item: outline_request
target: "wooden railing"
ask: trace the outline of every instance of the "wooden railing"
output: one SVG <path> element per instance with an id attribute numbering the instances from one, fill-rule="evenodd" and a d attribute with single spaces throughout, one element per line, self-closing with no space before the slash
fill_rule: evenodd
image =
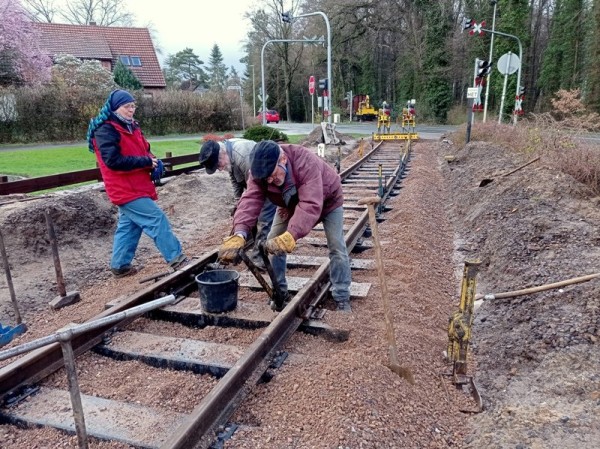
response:
<path id="1" fill-rule="evenodd" d="M 102 178 L 99 168 L 88 169 L 58 174 L 7 182 L 7 177 L 0 177 L 0 195 L 4 195 L 20 193 L 28 193 L 61 187 L 92 181 L 101 182 Z M 199 169 L 198 154 L 191 154 L 180 156 L 161 158 L 166 168 L 166 173 L 164 177 L 172 176 Z M 180 165 L 188 164 L 196 162 L 196 164 L 177 169 L 173 168 Z"/>

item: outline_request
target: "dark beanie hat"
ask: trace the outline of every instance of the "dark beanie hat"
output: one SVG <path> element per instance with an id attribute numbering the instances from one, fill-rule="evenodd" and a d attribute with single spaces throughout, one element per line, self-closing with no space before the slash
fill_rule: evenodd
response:
<path id="1" fill-rule="evenodd" d="M 126 104 L 135 102 L 134 97 L 128 92 L 124 90 L 115 90 L 109 95 L 109 100 L 111 111 L 116 111 L 120 107 Z"/>
<path id="2" fill-rule="evenodd" d="M 205 168 L 207 174 L 213 174 L 218 167 L 218 163 L 220 148 L 218 142 L 211 140 L 207 140 L 201 147 L 199 158 L 200 166 Z"/>
<path id="3" fill-rule="evenodd" d="M 251 173 L 254 178 L 262 180 L 268 178 L 274 171 L 280 156 L 280 148 L 278 144 L 270 140 L 266 140 L 260 142 L 255 146 L 250 155 L 251 163 Z"/>

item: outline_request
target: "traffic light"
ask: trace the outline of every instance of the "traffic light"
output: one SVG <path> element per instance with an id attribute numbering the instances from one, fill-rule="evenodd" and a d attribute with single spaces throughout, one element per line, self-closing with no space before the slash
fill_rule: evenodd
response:
<path id="1" fill-rule="evenodd" d="M 291 23 L 292 21 L 292 17 L 290 12 L 288 11 L 289 12 L 281 13 L 282 19 L 283 22 L 287 23 Z"/>
<path id="2" fill-rule="evenodd" d="M 482 78 L 486 77 L 491 71 L 493 63 L 491 61 L 483 60 L 479 60 L 478 64 L 477 73 L 477 77 Z"/>
<path id="3" fill-rule="evenodd" d="M 319 79 L 319 88 L 323 90 L 327 90 L 328 88 L 328 79 L 326 78 L 322 79 Z"/>
<path id="4" fill-rule="evenodd" d="M 462 31 L 464 31 L 473 28 L 473 27 L 475 23 L 473 19 L 468 18 L 464 17 L 462 23 Z"/>

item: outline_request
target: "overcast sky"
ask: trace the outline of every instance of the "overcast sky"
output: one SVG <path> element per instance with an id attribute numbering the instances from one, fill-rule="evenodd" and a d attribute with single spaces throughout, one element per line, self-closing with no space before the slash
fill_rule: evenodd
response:
<path id="1" fill-rule="evenodd" d="M 188 47 L 207 65 L 210 52 L 215 43 L 218 45 L 228 68 L 233 65 L 239 73 L 243 73 L 244 67 L 238 60 L 245 55 L 242 49 L 242 42 L 246 37 L 249 26 L 249 22 L 243 18 L 244 13 L 250 10 L 253 5 L 258 3 L 258 0 L 224 0 L 215 2 L 192 0 L 129 0 L 123 4 L 136 16 L 136 26 L 145 26 L 151 22 L 156 32 L 156 43 L 162 48 L 163 54 L 158 56 L 161 63 L 169 54 L 173 54 Z"/>

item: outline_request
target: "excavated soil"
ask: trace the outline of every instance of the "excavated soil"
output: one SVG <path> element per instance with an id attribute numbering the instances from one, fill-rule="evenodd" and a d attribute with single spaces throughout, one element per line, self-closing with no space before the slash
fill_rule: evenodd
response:
<path id="1" fill-rule="evenodd" d="M 600 271 L 598 198 L 570 177 L 552 170 L 545 159 L 503 177 L 526 160 L 489 143 L 473 142 L 460 149 L 447 140 L 417 142 L 400 193 L 387 203 L 393 208 L 379 226 L 387 282 L 400 363 L 414 374 L 414 386 L 388 369 L 388 350 L 380 285 L 376 270 L 353 272 L 353 281 L 373 283 L 367 298 L 354 301 L 351 316 L 327 312 L 325 323 L 350 330 L 350 339 L 342 344 L 299 333 L 294 335 L 284 349 L 293 354 L 269 383 L 257 385 L 231 419 L 241 426 L 224 448 L 288 449 L 295 448 L 596 448 L 600 439 L 600 357 L 598 349 L 600 283 L 594 281 L 514 298 L 487 300 L 478 309 L 474 324 L 469 373 L 475 375 L 485 406 L 484 413 L 472 414 L 476 406 L 468 391 L 458 391 L 444 374 L 450 370 L 442 355 L 447 345 L 447 320 L 458 305 L 460 278 L 465 260 L 481 260 L 477 292 L 497 293 L 550 283 Z M 166 269 L 151 241 L 143 237 L 135 262 L 142 271 L 130 278 L 114 279 L 107 270 L 117 212 L 100 189 L 87 189 L 33 199 L 14 196 L 0 200 L 0 221 L 20 310 L 29 330 L 8 347 L 47 335 L 69 322 L 81 322 L 103 310 L 106 302 L 140 289 L 138 280 Z M 132 402 L 187 414 L 215 380 L 169 371 L 160 374 L 160 386 L 153 381 L 156 371 L 136 362 L 119 363 L 88 354 L 77 359 L 83 392 Z M 189 256 L 213 250 L 230 228 L 229 208 L 234 200 L 227 175 L 198 172 L 174 178 L 159 189 L 160 202 Z M 23 429 L 0 424 L 0 448 L 77 448 L 77 438 L 52 429 Z M 44 212 L 49 211 L 54 224 L 67 291 L 80 290 L 82 301 L 58 311 L 47 306 L 58 293 Z M 14 325 L 14 315 L 4 276 L 0 281 L 0 322 Z M 216 329 L 195 330 L 172 324 L 175 334 L 192 338 L 220 335 Z M 343 149 L 342 169 L 358 158 L 347 142 Z M 90 448 L 124 448 L 129 446 L 91 439 Z M 52 386 L 66 387 L 65 372 L 59 371 L 49 381 Z M 352 257 L 375 258 L 373 250 Z M 238 338 L 234 329 L 219 339 Z M 488 177 L 494 181 L 480 188 L 480 181 Z M 88 380 L 101 377 L 101 386 Z M 339 150 L 329 160 L 335 164 Z"/>

